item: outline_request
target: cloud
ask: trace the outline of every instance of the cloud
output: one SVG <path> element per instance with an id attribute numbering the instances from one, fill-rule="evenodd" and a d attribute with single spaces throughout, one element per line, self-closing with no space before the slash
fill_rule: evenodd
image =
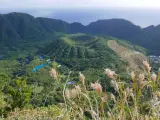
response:
<path id="1" fill-rule="evenodd" d="M 137 24 L 142 26 L 146 26 L 151 24 L 155 24 L 155 25 L 159 24 L 160 17 L 156 17 L 160 11 L 160 0 L 0 0 L 0 13 L 18 12 L 27 13 L 28 13 L 36 17 L 49 17 L 53 18 L 60 19 L 70 22 L 81 22 L 85 24 L 87 24 L 98 19 L 123 18 L 129 20 Z"/>
<path id="2" fill-rule="evenodd" d="M 110 7 L 127 7 L 125 8 L 132 7 L 150 8 L 156 8 L 160 7 L 160 1 L 158 0 L 0 0 L 0 8 L 13 9 L 19 8 L 23 9 L 40 8 L 62 8 L 60 9 L 65 8 L 98 8 L 105 7 L 103 8 Z"/>

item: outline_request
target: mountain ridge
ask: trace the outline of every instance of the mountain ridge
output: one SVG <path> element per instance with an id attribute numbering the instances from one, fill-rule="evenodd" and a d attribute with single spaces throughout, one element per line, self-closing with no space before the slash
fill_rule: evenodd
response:
<path id="1" fill-rule="evenodd" d="M 120 64 L 123 64 L 125 66 L 124 62 L 117 56 L 115 52 L 110 49 L 107 45 L 107 39 L 106 39 L 102 37 L 92 36 L 85 34 L 72 34 L 70 35 L 66 35 L 65 37 L 61 37 L 56 40 L 55 40 L 50 44 L 39 51 L 39 54 L 41 54 L 49 56 L 53 59 L 56 58 L 56 61 L 60 62 L 58 63 L 66 64 L 66 66 L 68 66 L 72 68 L 76 68 L 78 70 L 83 71 L 88 68 L 94 68 L 99 69 L 107 66 L 115 69 L 119 68 L 120 70 Z"/>
<path id="2" fill-rule="evenodd" d="M 55 20 L 59 20 L 65 22 L 69 24 L 75 24 L 73 23 L 81 24 L 83 26 L 87 26 L 91 24 L 91 23 L 104 21 L 109 20 L 124 20 L 130 23 L 135 25 L 136 26 L 141 27 L 139 28 L 144 29 L 150 27 L 155 27 L 160 26 L 160 22 L 158 25 L 152 25 L 152 24 L 148 26 L 144 27 L 139 26 L 141 25 L 137 25 L 133 23 L 131 23 L 133 22 L 123 18 L 117 18 L 103 19 L 99 19 L 95 21 L 88 23 L 90 24 L 84 25 L 83 23 L 79 22 L 72 22 L 70 23 L 60 19 L 56 19 L 52 17 L 33 17 L 35 16 L 28 14 L 30 13 L 16 12 L 11 12 L 9 13 L 4 14 L 0 13 L 0 16 L 14 14 L 19 14 L 24 15 L 24 14 L 34 18 L 36 19 L 41 18 Z"/>
<path id="3" fill-rule="evenodd" d="M 0 41 L 4 41 L 7 45 L 15 40 L 22 40 L 20 39 L 33 41 L 36 40 L 44 40 L 49 39 L 53 40 L 55 36 L 56 33 L 71 34 L 82 33 L 94 35 L 99 36 L 112 36 L 118 38 L 118 39 L 127 40 L 135 44 L 137 44 L 148 49 L 149 49 L 151 54 L 160 54 L 160 46 L 159 42 L 160 36 L 160 25 L 154 26 L 152 25 L 145 28 L 141 28 L 140 26 L 135 25 L 131 22 L 127 20 L 123 19 L 112 19 L 98 20 L 87 25 L 86 26 L 80 23 L 76 22 L 72 23 L 68 23 L 62 20 L 47 18 L 39 17 L 35 18 L 29 14 L 13 12 L 14 13 L 5 14 L 1 14 L 0 17 Z"/>
<path id="4" fill-rule="evenodd" d="M 84 71 L 88 68 L 98 69 L 108 67 L 117 70 L 121 69 L 123 72 L 127 64 L 128 66 L 128 70 L 141 71 L 143 67 L 142 66 L 142 61 L 147 59 L 147 58 L 136 46 L 113 38 L 113 39 L 109 37 L 103 37 L 93 36 L 85 34 L 69 34 L 71 35 L 66 35 L 55 40 L 51 43 L 39 51 L 38 54 L 40 54 L 51 57 L 51 59 L 56 59 L 58 62 L 71 68 L 76 68 L 76 70 Z"/>

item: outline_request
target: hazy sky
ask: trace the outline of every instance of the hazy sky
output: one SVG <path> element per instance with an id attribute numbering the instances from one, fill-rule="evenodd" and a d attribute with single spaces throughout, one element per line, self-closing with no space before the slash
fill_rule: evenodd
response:
<path id="1" fill-rule="evenodd" d="M 53 18 L 62 19 L 68 22 L 82 22 L 83 24 L 87 24 L 90 22 L 95 21 L 98 19 L 122 18 L 129 20 L 134 23 L 143 27 L 153 24 L 154 25 L 160 24 L 160 19 L 159 15 L 160 11 L 160 0 L 0 0 L 0 12 L 2 13 L 15 12 L 23 12 L 28 13 L 37 17 L 37 16 L 46 17 L 51 17 Z"/>
<path id="2" fill-rule="evenodd" d="M 14 8 L 46 8 L 50 8 L 54 7 L 59 8 L 74 8 L 81 7 L 79 8 L 86 7 L 95 7 L 93 8 L 102 7 L 144 7 L 151 8 L 160 7 L 160 1 L 158 0 L 0 0 L 1 9 L 2 8 L 9 8 L 7 7 Z"/>

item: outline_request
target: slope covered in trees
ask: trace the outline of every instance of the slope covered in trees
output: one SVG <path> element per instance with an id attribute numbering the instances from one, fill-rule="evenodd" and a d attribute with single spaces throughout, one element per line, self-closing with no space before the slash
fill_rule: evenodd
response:
<path id="1" fill-rule="evenodd" d="M 100 68 L 107 67 L 119 70 L 124 68 L 122 66 L 122 63 L 124 67 L 124 63 L 115 53 L 115 52 L 110 49 L 107 45 L 107 40 L 109 40 L 102 37 L 96 37 L 84 34 L 70 34 L 72 35 L 67 35 L 56 40 L 55 40 L 50 44 L 43 49 L 40 50 L 40 54 L 44 54 L 45 55 L 53 57 L 51 58 L 56 58 L 56 60 L 72 68 L 74 67 L 75 68 L 78 70 L 82 71 L 86 69 L 87 68 Z"/>
<path id="2" fill-rule="evenodd" d="M 156 54 L 160 54 L 160 48 L 159 44 L 160 32 L 159 34 L 160 29 L 159 25 L 157 26 L 150 26 L 146 28 L 140 28 L 140 27 L 133 24 L 129 21 L 122 19 L 118 19 L 100 20 L 93 22 L 86 26 L 83 25 L 79 23 L 72 23 L 70 24 L 64 21 L 60 20 L 53 19 L 47 18 L 35 18 L 32 16 L 27 14 L 19 13 L 11 13 L 7 14 L 1 14 L 0 17 L 0 43 L 3 44 L 5 43 L 7 45 L 11 43 L 14 43 L 15 40 L 27 40 L 31 41 L 40 40 L 53 40 L 57 34 L 58 33 L 66 34 L 84 33 L 101 36 L 111 36 L 116 37 L 120 39 L 124 39 L 129 41 L 135 44 L 145 47 L 150 50 L 150 53 Z"/>

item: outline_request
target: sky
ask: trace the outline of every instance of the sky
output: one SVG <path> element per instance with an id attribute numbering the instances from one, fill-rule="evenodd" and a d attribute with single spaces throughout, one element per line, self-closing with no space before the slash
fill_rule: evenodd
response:
<path id="1" fill-rule="evenodd" d="M 61 19 L 68 22 L 80 22 L 85 25 L 90 24 L 88 23 L 101 19 L 122 18 L 130 21 L 139 26 L 144 27 L 151 25 L 156 25 L 160 24 L 160 19 L 159 15 L 160 11 L 160 0 L 0 0 L 0 13 L 5 14 L 5 13 L 14 12 L 21 12 L 28 13 L 36 17 L 48 17 L 52 18 Z"/>

